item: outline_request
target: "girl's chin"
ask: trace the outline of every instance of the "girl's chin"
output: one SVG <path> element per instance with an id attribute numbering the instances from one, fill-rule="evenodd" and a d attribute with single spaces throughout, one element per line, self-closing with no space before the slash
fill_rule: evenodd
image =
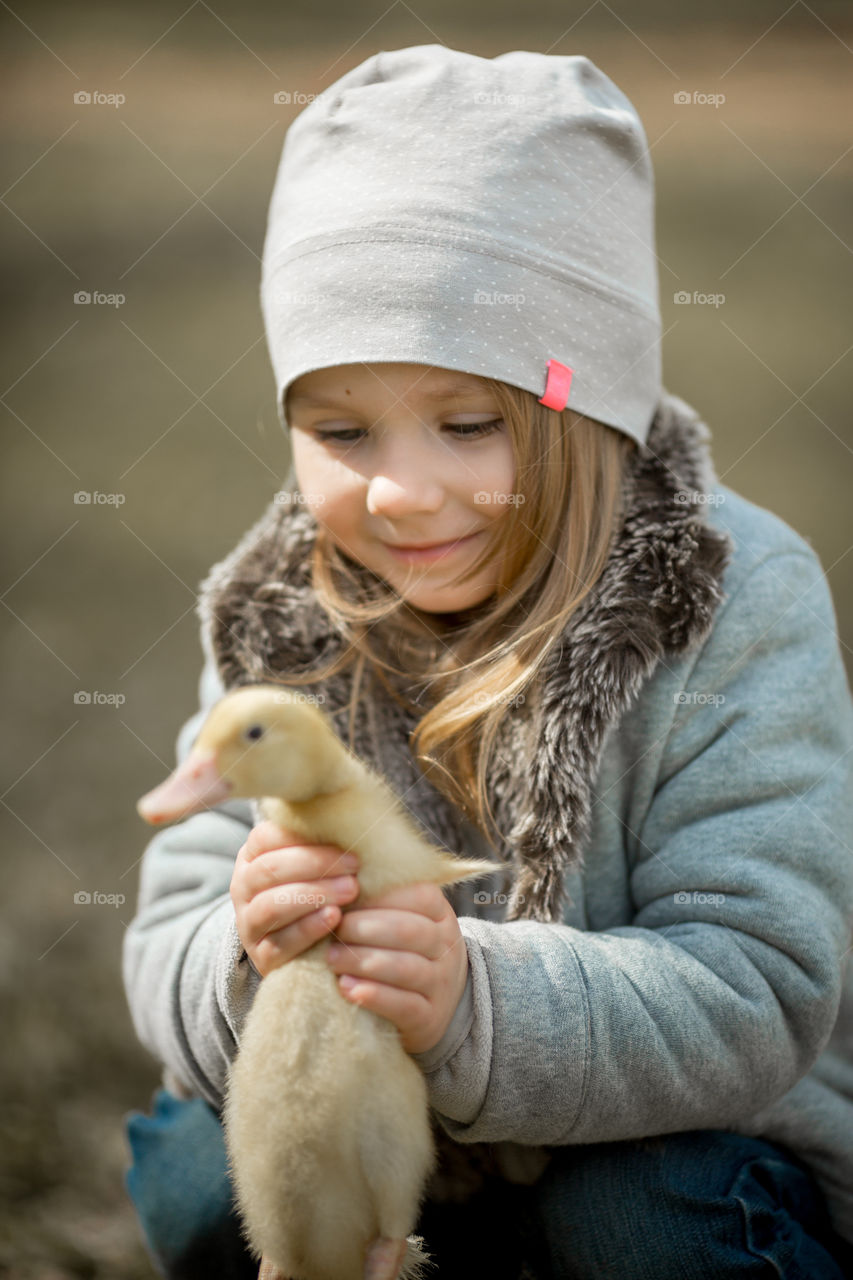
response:
<path id="1" fill-rule="evenodd" d="M 445 615 L 451 620 L 485 602 L 493 593 L 493 589 L 484 587 L 478 590 L 464 587 L 441 590 L 407 590 L 400 584 L 391 583 L 410 606 L 424 612 L 439 615 Z"/>
<path id="2" fill-rule="evenodd" d="M 386 560 L 382 563 L 372 548 L 366 548 L 363 556 L 355 555 L 350 547 L 335 540 L 339 551 L 345 559 L 369 569 L 374 575 L 388 585 L 412 607 L 431 614 L 444 615 L 453 618 L 482 604 L 494 594 L 494 586 L 465 583 L 457 586 L 428 580 L 440 571 L 435 565 L 428 577 L 421 569 L 423 576 L 418 582 L 416 570 L 397 565 L 389 566 Z M 447 576 L 451 576 L 448 565 Z"/>

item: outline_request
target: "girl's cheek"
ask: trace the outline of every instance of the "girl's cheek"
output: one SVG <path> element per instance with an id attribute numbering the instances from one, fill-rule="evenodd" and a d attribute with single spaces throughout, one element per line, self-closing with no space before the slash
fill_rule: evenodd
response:
<path id="1" fill-rule="evenodd" d="M 510 443 L 503 435 L 496 443 L 494 451 L 485 462 L 484 470 L 487 480 L 487 490 L 496 494 L 509 495 L 514 491 L 515 466 Z M 506 505 L 495 503 L 496 507 Z"/>
<path id="2" fill-rule="evenodd" d="M 357 528 L 364 506 L 364 501 L 356 495 L 346 496 L 334 490 L 316 493 L 313 513 L 319 523 L 325 526 L 333 537 L 336 533 L 345 536 Z"/>

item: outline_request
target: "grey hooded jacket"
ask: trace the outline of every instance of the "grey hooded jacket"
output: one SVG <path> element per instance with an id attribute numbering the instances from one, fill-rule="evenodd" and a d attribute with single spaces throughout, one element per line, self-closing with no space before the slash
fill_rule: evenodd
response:
<path id="1" fill-rule="evenodd" d="M 681 399 L 664 392 L 648 439 L 628 468 L 623 522 L 603 575 L 546 663 L 537 716 L 509 716 L 489 794 L 502 837 L 492 846 L 424 779 L 408 748 L 413 719 L 377 687 L 359 703 L 355 749 L 391 782 L 425 832 L 448 848 L 509 859 L 513 874 L 449 889 L 469 954 L 469 984 L 441 1043 L 416 1058 L 425 1073 L 436 1131 L 464 1179 L 466 1160 L 516 1181 L 535 1179 L 551 1146 L 626 1139 L 700 1128 L 727 1129 L 784 1144 L 809 1166 L 824 1194 L 836 1232 L 853 1243 L 853 970 L 849 964 L 853 915 L 853 705 L 840 652 L 832 601 L 818 557 L 786 523 L 717 482 L 706 427 Z M 168 1087 L 219 1106 L 247 1011 L 260 980 L 239 943 L 229 891 L 233 862 L 255 819 L 254 804 L 235 800 L 157 833 L 144 850 L 138 911 L 124 944 L 124 981 L 137 1034 L 162 1065 Z M 176 758 L 185 758 L 207 710 L 224 690 L 325 663 L 340 640 L 310 590 L 308 564 L 315 529 L 293 490 L 290 502 L 276 500 L 203 584 L 199 607 L 206 660 L 200 683 L 201 709 L 179 731 Z M 347 674 L 324 684 L 325 705 L 346 741 Z"/>

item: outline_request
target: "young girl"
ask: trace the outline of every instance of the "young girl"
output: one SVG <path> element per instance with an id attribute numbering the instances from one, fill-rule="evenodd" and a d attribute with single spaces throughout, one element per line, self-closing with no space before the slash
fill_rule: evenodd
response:
<path id="1" fill-rule="evenodd" d="M 264 975 L 333 932 L 341 995 L 391 1020 L 425 1075 L 442 1160 L 418 1224 L 443 1276 L 641 1278 L 767 1276 L 835 1280 L 853 1273 L 853 991 L 847 982 L 853 903 L 851 792 L 853 713 L 829 591 L 816 554 L 786 523 L 717 482 L 706 429 L 691 407 L 662 387 L 652 176 L 646 139 L 632 104 L 587 58 L 514 51 L 489 60 L 434 44 L 375 54 L 312 102 L 289 128 L 270 210 L 261 293 L 282 423 L 291 435 L 293 470 L 282 493 L 202 586 L 202 705 L 177 738 L 181 762 L 212 702 L 236 685 L 277 679 L 319 700 L 350 747 L 388 778 L 429 837 L 455 851 L 507 859 L 513 872 L 446 892 L 420 884 L 358 911 L 357 861 L 254 819 L 249 803 L 227 802 L 154 836 L 144 854 L 139 911 L 127 934 L 123 970 L 136 1031 L 166 1071 L 151 1115 L 131 1115 L 129 1188 L 158 1267 L 170 1278 L 254 1275 L 232 1206 L 219 1114 L 246 1013 Z"/>

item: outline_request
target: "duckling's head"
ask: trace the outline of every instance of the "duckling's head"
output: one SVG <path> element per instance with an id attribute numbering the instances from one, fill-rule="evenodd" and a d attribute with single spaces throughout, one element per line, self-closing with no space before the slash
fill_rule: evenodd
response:
<path id="1" fill-rule="evenodd" d="M 321 709 L 298 692 L 273 685 L 243 687 L 227 694 L 211 708 L 186 760 L 159 786 L 142 797 L 136 806 L 141 816 L 154 825 L 185 817 L 230 798 L 273 796 L 296 802 L 310 799 L 314 795 L 339 789 L 347 780 L 348 754 Z"/>

